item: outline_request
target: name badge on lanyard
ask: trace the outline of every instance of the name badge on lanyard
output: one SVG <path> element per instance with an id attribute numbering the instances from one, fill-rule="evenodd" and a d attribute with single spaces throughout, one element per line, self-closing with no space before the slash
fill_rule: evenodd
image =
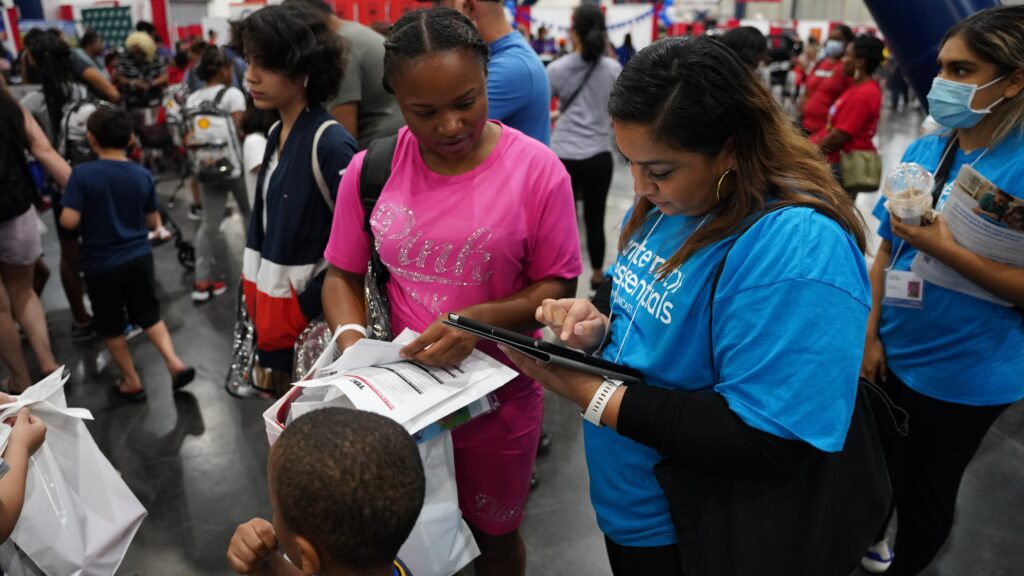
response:
<path id="1" fill-rule="evenodd" d="M 924 281 L 917 275 L 909 271 L 888 270 L 885 276 L 885 283 L 884 304 L 896 307 L 919 309 L 923 308 Z"/>

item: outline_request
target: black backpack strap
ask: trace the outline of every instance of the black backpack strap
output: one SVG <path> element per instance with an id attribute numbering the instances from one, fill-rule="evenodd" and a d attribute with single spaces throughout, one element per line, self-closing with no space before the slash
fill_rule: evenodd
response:
<path id="1" fill-rule="evenodd" d="M 934 177 L 934 186 L 932 192 L 932 207 L 935 208 L 948 180 L 956 155 L 956 150 L 958 147 L 958 136 L 954 135 L 948 139 L 942 154 L 939 165 L 936 170 Z"/>
<path id="2" fill-rule="evenodd" d="M 218 91 L 213 102 L 214 107 L 219 107 L 221 101 L 224 96 L 228 90 L 230 86 L 225 85 Z"/>
<path id="3" fill-rule="evenodd" d="M 360 194 L 364 211 L 364 229 L 372 238 L 373 234 L 370 223 L 372 212 L 391 174 L 392 163 L 397 145 L 397 135 L 376 139 L 370 143 L 362 164 L 359 186 Z"/>

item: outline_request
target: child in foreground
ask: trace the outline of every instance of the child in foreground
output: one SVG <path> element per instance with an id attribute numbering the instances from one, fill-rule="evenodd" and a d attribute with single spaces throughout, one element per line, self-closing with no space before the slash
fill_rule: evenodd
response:
<path id="1" fill-rule="evenodd" d="M 170 334 L 160 315 L 160 306 L 155 293 L 154 265 L 147 232 L 158 228 L 160 224 L 154 180 L 147 170 L 128 160 L 125 150 L 132 141 L 132 124 L 128 113 L 121 109 L 101 108 L 92 114 L 87 123 L 87 138 L 98 159 L 75 167 L 68 182 L 60 224 L 67 229 L 81 228 L 81 266 L 94 312 L 93 329 L 102 337 L 122 375 L 113 392 L 131 400 L 144 400 L 146 394 L 134 365 L 124 332 L 127 321 L 142 328 L 163 357 L 176 390 L 191 382 L 195 376 L 194 368 L 186 366 L 176 354 Z"/>
<path id="2" fill-rule="evenodd" d="M 237 527 L 226 554 L 229 565 L 236 573 L 264 576 L 301 575 L 340 576 L 409 576 L 409 572 L 395 556 L 411 532 L 424 501 L 425 483 L 423 468 L 416 445 L 404 428 L 392 421 L 376 414 L 341 408 L 324 408 L 299 417 L 286 429 L 271 450 L 268 462 L 268 486 L 274 522 L 256 518 Z"/>

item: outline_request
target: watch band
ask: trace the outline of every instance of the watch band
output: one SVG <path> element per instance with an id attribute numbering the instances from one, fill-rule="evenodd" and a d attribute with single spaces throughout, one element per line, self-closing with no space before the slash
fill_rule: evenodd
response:
<path id="1" fill-rule="evenodd" d="M 601 418 L 609 400 L 612 396 L 614 392 L 623 382 L 620 381 L 605 379 L 591 400 L 586 410 L 581 414 L 585 420 L 598 427 L 602 427 Z"/>

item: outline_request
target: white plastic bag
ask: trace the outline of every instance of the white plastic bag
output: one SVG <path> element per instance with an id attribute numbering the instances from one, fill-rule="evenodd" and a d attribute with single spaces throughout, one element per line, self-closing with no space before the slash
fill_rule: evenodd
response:
<path id="1" fill-rule="evenodd" d="M 454 452 L 450 430 L 445 430 L 421 442 L 418 447 L 424 467 L 426 485 L 424 505 L 412 531 L 399 553 L 399 557 L 416 576 L 451 576 L 470 563 L 480 552 L 470 529 L 462 518 L 455 481 Z M 273 446 L 291 419 L 291 408 L 302 403 L 301 396 L 307 392 L 323 394 L 323 389 L 306 389 L 296 386 L 263 413 L 269 445 Z M 341 398 L 330 399 L 319 398 L 308 402 L 309 406 L 326 407 L 347 399 Z"/>
<path id="2" fill-rule="evenodd" d="M 25 391 L 15 402 L 0 406 L 0 422 L 16 415 L 21 408 L 27 407 L 47 425 L 46 440 L 29 461 L 24 506 L 10 540 L 48 576 L 110 576 L 116 572 L 146 514 L 145 509 L 97 446 L 82 421 L 93 417 L 88 410 L 67 407 L 63 389 L 62 368 Z M 0 423 L 0 451 L 6 447 L 11 427 Z M 16 564 L 5 568 L 9 576 L 37 573 L 19 568 Z"/>
<path id="3" fill-rule="evenodd" d="M 454 452 L 451 433 L 446 432 L 423 443 L 418 446 L 426 477 L 426 487 L 424 505 L 411 534 L 403 545 L 398 556 L 416 576 L 450 576 L 469 564 L 480 552 L 471 531 L 463 519 L 459 506 L 455 479 Z"/>

